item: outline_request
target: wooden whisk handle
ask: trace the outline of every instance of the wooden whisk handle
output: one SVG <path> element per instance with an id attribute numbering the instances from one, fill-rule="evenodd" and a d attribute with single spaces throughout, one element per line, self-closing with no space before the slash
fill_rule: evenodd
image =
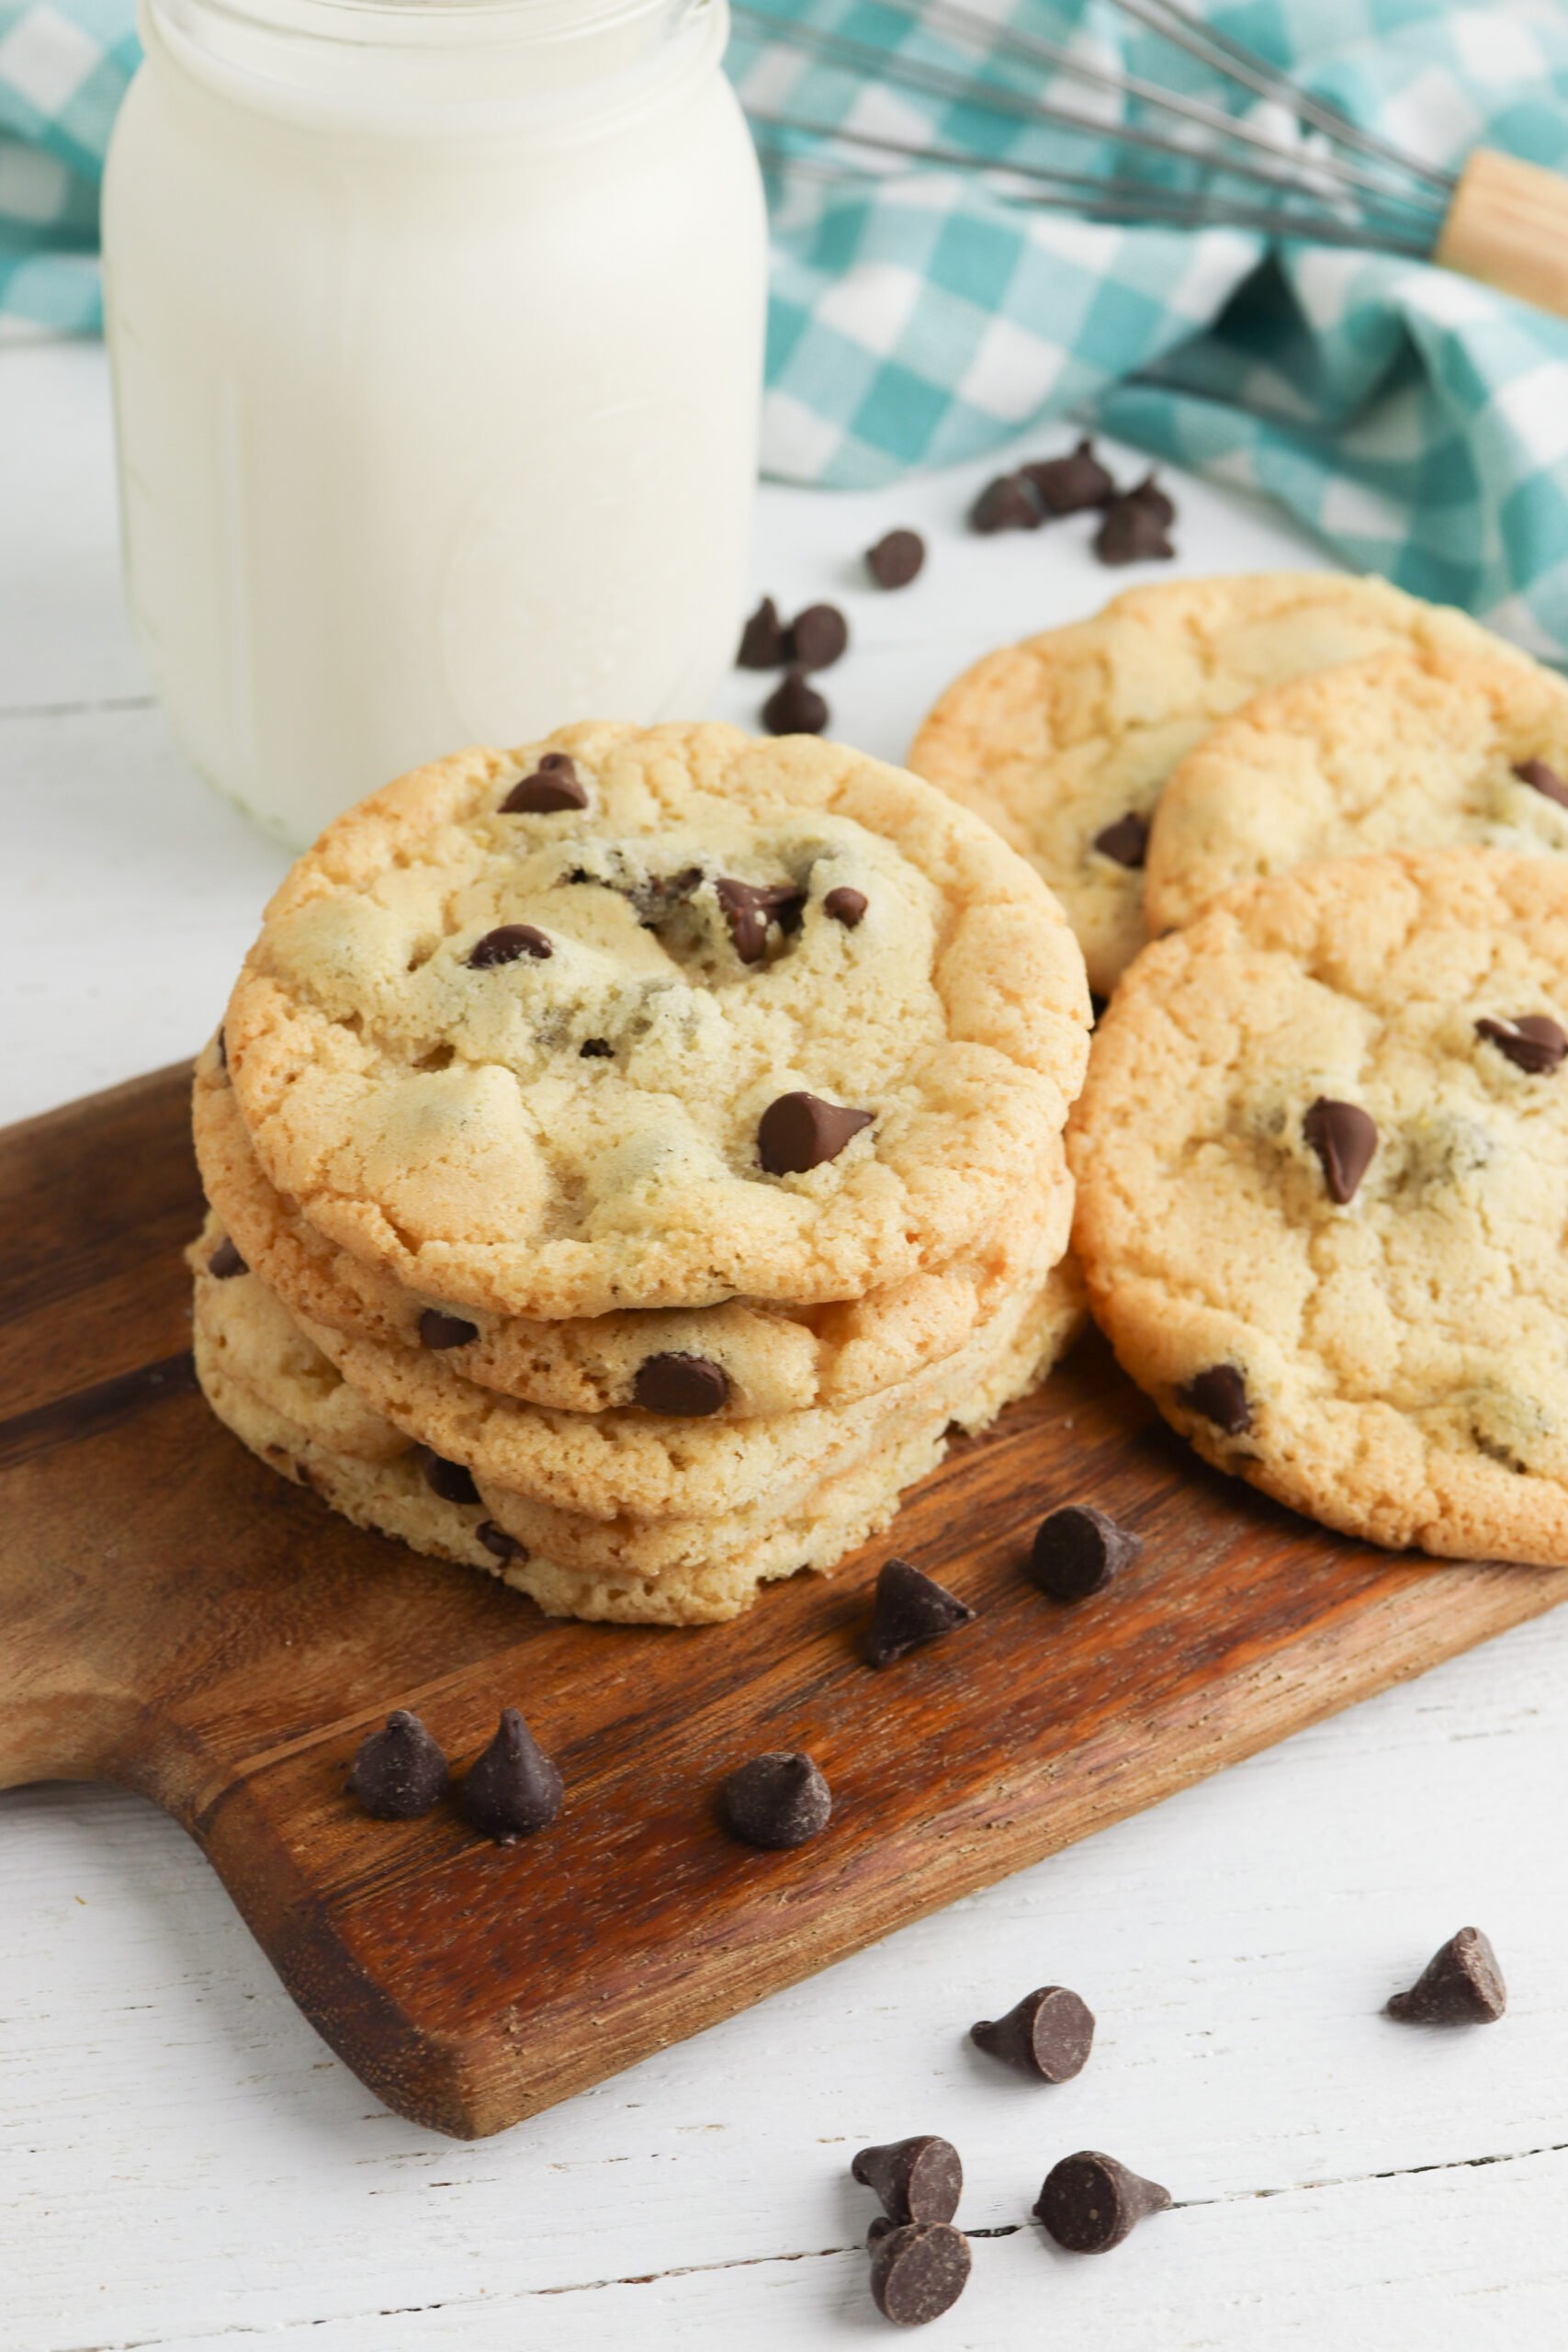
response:
<path id="1" fill-rule="evenodd" d="M 1436 262 L 1563 317 L 1568 317 L 1568 178 L 1532 164 L 1483 147 L 1472 153 L 1463 170 L 1435 252 Z"/>

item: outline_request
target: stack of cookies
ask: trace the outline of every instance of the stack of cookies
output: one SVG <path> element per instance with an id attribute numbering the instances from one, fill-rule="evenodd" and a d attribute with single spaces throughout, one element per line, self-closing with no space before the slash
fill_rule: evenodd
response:
<path id="1" fill-rule="evenodd" d="M 1173 583 L 1120 596 L 1098 617 L 994 653 L 948 689 L 919 734 L 912 764 L 997 825 L 1060 897 L 1079 934 L 1093 988 L 1109 999 L 1068 1139 L 1078 1188 L 1075 1238 L 1094 1311 L 1125 1368 L 1205 1457 L 1326 1524 L 1382 1544 L 1547 1564 L 1568 1555 L 1568 686 L 1469 620 L 1371 581 L 1284 574 Z"/>
<path id="2" fill-rule="evenodd" d="M 1050 892 L 986 824 L 912 776 L 808 738 L 758 743 L 729 727 L 575 727 L 522 752 L 472 752 L 412 774 L 340 819 L 285 880 L 197 1074 L 194 1126 L 210 1216 L 196 1249 L 197 1371 L 215 1410 L 254 1452 L 360 1523 L 502 1576 L 557 1614 L 684 1623 L 734 1616 L 765 1579 L 832 1564 L 890 1520 L 902 1489 L 940 1460 L 951 1425 L 974 1430 L 1037 1380 L 1077 1329 L 1079 1288 L 1065 1263 L 1073 1204 L 1063 1132 L 1087 1062 L 1089 1008 L 1082 956 Z"/>

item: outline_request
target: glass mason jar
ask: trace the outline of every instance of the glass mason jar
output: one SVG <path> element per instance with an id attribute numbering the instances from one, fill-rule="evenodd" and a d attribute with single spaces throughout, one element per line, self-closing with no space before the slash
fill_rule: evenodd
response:
<path id="1" fill-rule="evenodd" d="M 735 648 L 754 492 L 765 290 L 765 222 L 758 167 L 739 107 L 719 68 L 728 26 L 722 0 L 142 0 L 144 63 L 124 102 L 107 163 L 103 237 L 129 596 L 161 693 L 183 746 L 209 779 L 294 843 L 405 767 L 474 741 L 519 741 L 575 718 L 700 716 Z"/>

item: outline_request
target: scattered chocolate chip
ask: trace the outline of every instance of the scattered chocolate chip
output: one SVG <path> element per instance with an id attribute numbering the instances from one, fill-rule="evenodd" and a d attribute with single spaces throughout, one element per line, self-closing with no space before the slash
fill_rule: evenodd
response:
<path id="1" fill-rule="evenodd" d="M 590 1058 L 614 1058 L 614 1048 L 609 1041 L 598 1036 L 585 1040 L 579 1049 L 580 1057 Z"/>
<path id="2" fill-rule="evenodd" d="M 1386 2014 L 1403 2021 L 1438 2024 L 1458 2024 L 1495 2021 L 1504 2015 L 1506 2004 L 1506 1985 L 1490 1939 L 1474 1927 L 1464 1927 L 1438 1950 L 1410 1990 L 1393 1996 L 1386 2004 Z"/>
<path id="3" fill-rule="evenodd" d="M 791 659 L 805 671 L 821 671 L 840 661 L 849 643 L 849 626 L 840 609 L 829 604 L 821 603 L 806 607 L 794 620 L 789 634 Z"/>
<path id="4" fill-rule="evenodd" d="M 1101 1590 L 1137 1559 L 1143 1547 L 1142 1539 L 1093 1507 L 1074 1505 L 1060 1508 L 1043 1520 L 1033 1541 L 1030 1571 L 1032 1581 L 1050 1597 L 1063 1602 L 1077 1601 Z"/>
<path id="5" fill-rule="evenodd" d="M 958 1597 L 905 1560 L 894 1556 L 885 1563 L 877 1577 L 873 1617 L 863 1650 L 866 1664 L 880 1668 L 897 1661 L 916 1646 L 940 1637 L 973 1620 L 976 1612 Z"/>
<path id="6" fill-rule="evenodd" d="M 826 701 L 810 684 L 803 670 L 793 666 L 761 707 L 761 718 L 770 734 L 820 734 L 828 724 L 829 712 Z"/>
<path id="7" fill-rule="evenodd" d="M 1374 1122 L 1361 1107 L 1348 1102 L 1320 1096 L 1310 1106 L 1303 1118 L 1303 1137 L 1320 1160 L 1330 1200 L 1342 1206 L 1352 1200 L 1378 1148 L 1378 1132 Z"/>
<path id="8" fill-rule="evenodd" d="M 421 1343 L 426 1350 L 442 1351 L 468 1344 L 478 1336 L 478 1327 L 473 1322 L 451 1313 L 428 1307 L 421 1313 L 418 1326 Z"/>
<path id="9" fill-rule="evenodd" d="M 714 886 L 738 957 L 743 964 L 754 964 L 764 958 L 769 922 L 776 922 L 784 931 L 796 928 L 806 897 L 805 889 L 792 884 L 753 885 L 730 877 L 718 877 Z"/>
<path id="10" fill-rule="evenodd" d="M 493 1521 L 485 1521 L 475 1530 L 478 1539 L 500 1562 L 506 1563 L 528 1557 L 525 1547 L 507 1531 Z"/>
<path id="11" fill-rule="evenodd" d="M 508 965 L 526 956 L 537 960 L 548 959 L 553 954 L 552 944 L 545 933 L 526 923 L 510 923 L 493 929 L 476 943 L 466 960 L 470 968 L 488 968 Z"/>
<path id="12" fill-rule="evenodd" d="M 1568 808 L 1568 783 L 1545 761 L 1533 757 L 1514 764 L 1511 772 L 1519 780 L 1559 805 Z"/>
<path id="13" fill-rule="evenodd" d="M 943 2137 L 926 2134 L 861 2150 L 851 2162 L 852 2177 L 875 2193 L 887 2217 L 896 2224 L 950 2222 L 957 2210 L 963 2188 L 963 2167 L 956 2149 Z"/>
<path id="14" fill-rule="evenodd" d="M 870 2279 L 872 2296 L 882 2315 L 898 2325 L 921 2325 L 940 2317 L 957 2301 L 969 2278 L 972 2259 L 968 2240 L 961 2231 L 946 2222 L 898 2226 L 879 2236 L 872 2247 Z"/>
<path id="15" fill-rule="evenodd" d="M 765 671 L 783 667 L 788 657 L 786 634 L 773 599 L 765 595 L 744 626 L 737 656 L 737 666 L 751 670 Z"/>
<path id="16" fill-rule="evenodd" d="M 674 1417 L 704 1417 L 721 1410 L 730 1393 L 728 1376 L 720 1365 L 696 1354 L 671 1351 L 644 1359 L 634 1378 L 634 1401 L 647 1411 Z"/>
<path id="17" fill-rule="evenodd" d="M 970 527 L 978 534 L 990 535 L 1008 530 L 1038 528 L 1044 518 L 1044 508 L 1033 485 L 1021 471 L 997 477 L 981 491 L 969 514 Z"/>
<path id="18" fill-rule="evenodd" d="M 865 560 L 874 581 L 886 590 L 898 589 L 912 582 L 922 569 L 926 552 L 924 540 L 918 532 L 906 528 L 896 528 L 888 533 L 867 551 Z"/>
<path id="19" fill-rule="evenodd" d="M 765 1849 L 789 1849 L 804 1844 L 827 1827 L 831 1809 L 831 1795 L 826 1780 L 808 1755 L 776 1751 L 760 1754 L 730 1774 L 720 1786 L 719 1807 L 722 1819 L 732 1834 L 744 1841 Z"/>
<path id="20" fill-rule="evenodd" d="M 1116 485 L 1110 472 L 1095 455 L 1091 439 L 1081 439 L 1072 453 L 1027 464 L 1020 469 L 1037 492 L 1049 516 L 1060 516 L 1108 504 L 1116 494 Z"/>
<path id="21" fill-rule="evenodd" d="M 565 753 L 552 752 L 542 755 L 535 771 L 516 782 L 501 803 L 501 813 L 549 813 L 587 807 L 588 794 L 577 774 L 573 761 Z"/>
<path id="22" fill-rule="evenodd" d="M 479 1502 L 480 1498 L 470 1470 L 465 1465 L 449 1461 L 438 1455 L 429 1446 L 418 1445 L 416 1449 L 427 1485 L 442 1499 L 458 1505 L 472 1505 Z"/>
<path id="23" fill-rule="evenodd" d="M 215 1248 L 208 1261 L 208 1271 L 212 1277 L 220 1280 L 227 1280 L 248 1272 L 247 1264 L 231 1238 L 226 1236 Z"/>
<path id="24" fill-rule="evenodd" d="M 1525 1015 L 1506 1022 L 1484 1017 L 1474 1023 L 1479 1035 L 1495 1044 L 1506 1059 L 1529 1075 L 1546 1074 L 1557 1069 L 1568 1052 L 1568 1035 L 1555 1021 L 1544 1016 Z"/>
<path id="25" fill-rule="evenodd" d="M 1145 861 L 1150 830 L 1148 820 L 1135 811 L 1129 811 L 1100 830 L 1093 838 L 1092 848 L 1128 869 L 1143 868 Z"/>
<path id="26" fill-rule="evenodd" d="M 216 1034 L 215 1044 L 217 1058 L 220 1069 L 227 1071 L 228 1066 L 225 1029 L 221 1024 Z"/>
<path id="27" fill-rule="evenodd" d="M 1252 1427 L 1251 1408 L 1241 1372 L 1234 1365 L 1222 1363 L 1201 1371 L 1178 1392 L 1181 1401 L 1229 1436 L 1245 1432 Z"/>
<path id="28" fill-rule="evenodd" d="M 399 1709 L 390 1714 L 384 1728 L 367 1736 L 355 1753 L 345 1788 L 367 1814 L 378 1819 L 413 1819 L 430 1811 L 444 1793 L 448 1782 L 448 1766 L 443 1750 L 414 1713 Z"/>
<path id="29" fill-rule="evenodd" d="M 1105 509 L 1103 518 L 1092 542 L 1095 554 L 1103 564 L 1113 565 L 1172 558 L 1176 551 L 1167 534 L 1175 514 L 1174 505 L 1150 477 L 1134 490 L 1112 499 Z"/>
<path id="30" fill-rule="evenodd" d="M 1177 518 L 1176 504 L 1151 471 L 1124 494 L 1149 514 L 1164 527 L 1168 527 Z"/>
<path id="31" fill-rule="evenodd" d="M 825 895 L 822 903 L 824 913 L 848 929 L 858 928 L 869 904 L 866 895 L 850 886 L 838 886 Z"/>
<path id="32" fill-rule="evenodd" d="M 561 1810 L 565 1792 L 559 1770 L 539 1747 L 519 1710 L 509 1707 L 502 1711 L 497 1733 L 469 1770 L 460 1787 L 463 1810 L 473 1826 L 501 1845 L 510 1845 L 549 1826 Z"/>
<path id="33" fill-rule="evenodd" d="M 1050 2235 L 1066 2249 L 1079 2253 L 1106 2251 L 1122 2243 L 1141 2218 L 1170 2208 L 1173 2199 L 1164 2187 L 1142 2177 L 1102 2153 L 1084 2151 L 1061 2160 L 1048 2174 L 1033 2211 Z"/>
<path id="34" fill-rule="evenodd" d="M 1032 1991 L 1000 2019 L 977 2021 L 971 2029 L 971 2039 L 978 2047 L 1028 2075 L 1055 2084 L 1071 2079 L 1082 2072 L 1090 2053 L 1095 2028 L 1095 2018 L 1079 1996 L 1066 1987 L 1047 1986 Z"/>
<path id="35" fill-rule="evenodd" d="M 873 1123 L 873 1113 L 832 1103 L 806 1091 L 795 1091 L 779 1097 L 764 1111 L 758 1127 L 759 1157 L 765 1171 L 776 1175 L 802 1172 L 834 1159 L 854 1136 Z"/>

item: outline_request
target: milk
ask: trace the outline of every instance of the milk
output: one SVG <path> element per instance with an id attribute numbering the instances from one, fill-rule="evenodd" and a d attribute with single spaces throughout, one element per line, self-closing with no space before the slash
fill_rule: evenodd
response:
<path id="1" fill-rule="evenodd" d="M 765 228 L 756 159 L 719 62 L 726 20 L 712 0 L 449 0 L 441 9 L 326 0 L 254 0 L 244 12 L 207 0 L 148 0 L 141 24 L 147 54 L 114 132 L 104 196 L 107 331 L 115 379 L 128 594 L 175 732 L 205 775 L 294 843 L 401 769 L 474 740 L 513 742 L 590 715 L 645 721 L 701 712 L 733 651 L 742 601 L 755 469 L 765 276 Z"/>

